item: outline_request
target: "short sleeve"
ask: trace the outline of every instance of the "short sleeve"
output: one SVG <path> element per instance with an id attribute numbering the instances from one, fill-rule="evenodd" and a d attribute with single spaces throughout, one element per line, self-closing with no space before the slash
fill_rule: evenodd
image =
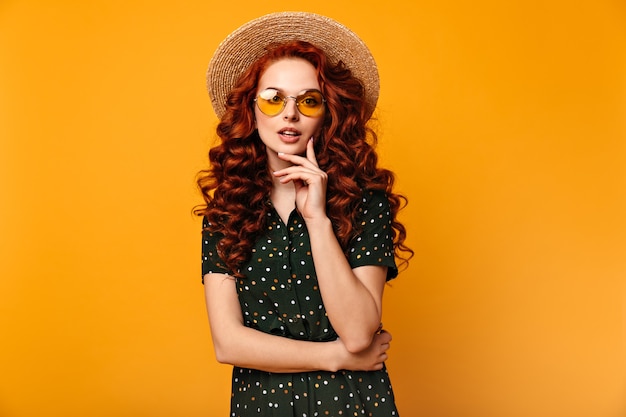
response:
<path id="1" fill-rule="evenodd" d="M 216 232 L 212 232 L 207 229 L 210 225 L 206 217 L 203 218 L 202 245 L 202 277 L 209 273 L 228 273 L 229 270 L 220 258 L 217 252 L 217 244 L 221 238 L 221 234 Z"/>
<path id="2" fill-rule="evenodd" d="M 361 232 L 353 240 L 349 248 L 348 259 L 352 268 L 369 265 L 387 266 L 387 281 L 395 278 L 398 273 L 394 254 L 392 221 L 389 202 L 385 193 L 381 191 L 365 191 L 360 212 Z"/>

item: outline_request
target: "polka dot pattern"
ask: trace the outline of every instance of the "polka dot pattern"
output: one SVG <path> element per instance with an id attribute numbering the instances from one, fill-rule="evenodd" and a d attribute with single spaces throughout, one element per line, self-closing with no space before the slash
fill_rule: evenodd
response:
<path id="1" fill-rule="evenodd" d="M 321 342 L 335 340 L 337 336 L 327 316 L 317 282 L 306 224 L 294 209 L 285 225 L 274 209 L 270 210 L 266 230 L 258 239 L 252 250 L 252 256 L 241 268 L 246 277 L 237 280 L 237 288 L 245 325 L 264 332 L 294 339 Z M 393 393 L 386 369 L 374 372 L 313 372 L 290 374 L 278 374 L 236 367 L 233 371 L 231 409 L 231 417 L 295 415 L 300 417 L 331 416 L 397 416 Z M 350 266 L 379 265 L 388 267 L 388 280 L 398 275 L 393 254 L 393 245 L 389 205 L 385 193 L 368 191 L 364 196 L 361 211 L 361 233 L 354 239 L 348 255 Z M 202 273 L 228 273 L 215 250 L 220 233 L 203 232 Z"/>

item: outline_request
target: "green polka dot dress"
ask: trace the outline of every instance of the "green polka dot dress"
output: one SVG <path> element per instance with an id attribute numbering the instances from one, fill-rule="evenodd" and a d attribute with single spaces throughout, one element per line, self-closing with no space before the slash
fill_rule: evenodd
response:
<path id="1" fill-rule="evenodd" d="M 268 214 L 267 230 L 259 238 L 252 250 L 252 258 L 240 269 L 246 276 L 236 282 L 245 325 L 264 332 L 293 339 L 322 342 L 335 340 L 337 336 L 327 316 L 318 286 L 306 226 L 300 215 L 294 209 L 285 225 L 273 208 Z M 398 416 L 392 388 L 386 368 L 379 371 L 357 371 L 286 373 L 270 373 L 253 369 L 234 367 L 232 379 L 231 417 L 279 417 L 366 416 L 379 417 Z M 390 211 L 388 200 L 383 192 L 366 192 L 361 209 L 362 232 L 354 240 L 348 256 L 350 266 L 379 265 L 388 267 L 388 280 L 398 275 L 394 259 Z M 202 273 L 229 273 L 214 250 L 220 234 L 204 231 L 203 236 Z M 209 226 L 205 218 L 204 227 Z"/>

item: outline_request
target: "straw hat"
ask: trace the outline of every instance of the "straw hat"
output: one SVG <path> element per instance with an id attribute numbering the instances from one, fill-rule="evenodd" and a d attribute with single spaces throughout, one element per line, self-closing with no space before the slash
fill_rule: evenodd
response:
<path id="1" fill-rule="evenodd" d="M 365 89 L 365 98 L 369 108 L 369 117 L 374 112 L 379 94 L 379 77 L 375 60 L 366 45 L 358 36 L 345 26 L 327 17 L 307 12 L 279 12 L 262 16 L 247 23 L 237 29 L 221 42 L 210 62 L 207 73 L 207 86 L 214 110 L 220 119 L 224 114 L 227 96 L 239 78 L 253 62 L 264 54 L 268 45 L 295 40 L 307 41 L 323 50 L 332 63 L 343 62 L 362 83 Z"/>

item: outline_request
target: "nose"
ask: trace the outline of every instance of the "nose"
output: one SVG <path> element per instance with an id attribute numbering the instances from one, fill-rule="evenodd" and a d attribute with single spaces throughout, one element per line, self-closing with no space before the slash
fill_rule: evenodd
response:
<path id="1" fill-rule="evenodd" d="M 289 96 L 290 97 L 285 97 L 285 107 L 283 111 L 283 118 L 286 120 L 298 120 L 299 116 L 299 112 L 297 108 L 296 99 L 297 98 Z"/>

